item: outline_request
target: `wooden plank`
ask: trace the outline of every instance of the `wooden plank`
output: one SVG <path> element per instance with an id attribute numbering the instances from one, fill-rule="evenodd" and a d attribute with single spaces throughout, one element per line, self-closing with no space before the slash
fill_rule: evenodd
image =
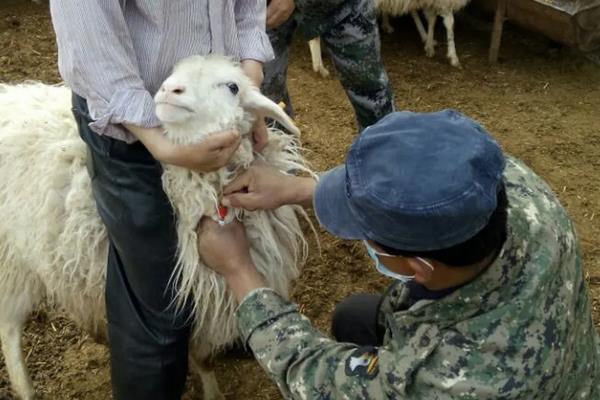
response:
<path id="1" fill-rule="evenodd" d="M 517 0 L 508 2 L 506 10 L 506 18 L 513 23 L 525 28 L 542 34 L 558 42 L 571 46 L 576 45 L 572 22 L 570 14 L 548 6 L 534 0 Z M 474 3 L 486 10 L 494 12 L 499 4 L 499 0 L 475 0 Z"/>
<path id="2" fill-rule="evenodd" d="M 537 2 L 531 1 L 521 1 L 517 2 L 512 2 L 510 9 L 507 11 L 510 19 L 519 25 L 544 35 L 555 41 L 570 46 L 577 46 L 576 39 L 574 34 L 572 18 L 570 14 Z"/>
<path id="3" fill-rule="evenodd" d="M 489 52 L 489 62 L 493 64 L 497 63 L 498 59 L 499 50 L 501 42 L 503 28 L 504 22 L 506 18 L 506 13 L 508 0 L 498 0 L 495 15 L 494 21 Z"/>

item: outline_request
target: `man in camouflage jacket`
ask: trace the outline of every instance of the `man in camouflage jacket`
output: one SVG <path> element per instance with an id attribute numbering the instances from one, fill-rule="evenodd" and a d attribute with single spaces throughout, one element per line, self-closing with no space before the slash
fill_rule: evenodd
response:
<path id="1" fill-rule="evenodd" d="M 439 400 L 462 399 L 600 399 L 600 341 L 594 329 L 576 236 L 570 219 L 546 183 L 521 162 L 504 154 L 479 124 L 452 110 L 428 114 L 392 113 L 364 131 L 352 145 L 345 164 L 325 173 L 316 185 L 311 179 L 287 176 L 257 165 L 226 189 L 226 204 L 254 209 L 273 208 L 285 203 L 313 204 L 317 218 L 328 231 L 345 239 L 363 239 L 379 271 L 397 280 L 372 308 L 368 297 L 343 302 L 334 315 L 334 341 L 315 329 L 291 302 L 267 288 L 251 262 L 242 224 L 219 227 L 208 221 L 201 223 L 200 250 L 207 263 L 223 275 L 240 303 L 237 311 L 239 330 L 262 366 L 288 399 L 418 399 Z"/>
<path id="2" fill-rule="evenodd" d="M 307 40 L 320 36 L 331 56 L 340 80 L 355 111 L 359 130 L 374 123 L 394 109 L 392 90 L 381 59 L 380 41 L 374 4 L 372 0 L 270 0 L 267 12 L 267 31 L 275 53 L 275 59 L 264 64 L 265 77 L 261 90 L 274 101 L 285 103 L 286 111 L 293 116 L 293 109 L 286 84 L 289 53 L 289 46 L 297 26 L 301 28 Z"/>

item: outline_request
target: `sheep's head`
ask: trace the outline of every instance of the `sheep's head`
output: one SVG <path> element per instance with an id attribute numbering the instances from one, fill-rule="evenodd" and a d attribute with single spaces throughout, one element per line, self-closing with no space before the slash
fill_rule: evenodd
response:
<path id="1" fill-rule="evenodd" d="M 221 56 L 195 56 L 184 59 L 176 65 L 172 74 L 163 83 L 155 97 L 156 113 L 172 139 L 182 142 L 196 141 L 207 134 L 226 129 L 236 128 L 243 134 L 249 132 L 253 122 L 257 116 L 268 117 L 276 120 L 293 133 L 298 133 L 298 129 L 279 106 L 261 94 L 242 70 L 240 64 Z"/>

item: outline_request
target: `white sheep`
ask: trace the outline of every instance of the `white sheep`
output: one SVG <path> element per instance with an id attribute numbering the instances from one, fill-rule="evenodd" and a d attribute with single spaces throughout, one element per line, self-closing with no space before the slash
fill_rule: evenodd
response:
<path id="1" fill-rule="evenodd" d="M 394 30 L 389 21 L 389 16 L 400 16 L 410 13 L 414 21 L 425 47 L 425 52 L 428 57 L 433 57 L 435 54 L 435 47 L 436 43 L 434 39 L 435 24 L 438 16 L 441 16 L 447 33 L 447 57 L 453 67 L 461 68 L 460 62 L 456 52 L 454 36 L 454 13 L 464 8 L 470 0 L 375 0 L 375 4 L 379 12 L 382 16 L 382 28 L 387 33 L 392 33 Z M 328 76 L 329 72 L 324 66 L 321 53 L 320 39 L 316 38 L 309 41 L 313 70 L 319 73 L 324 77 Z M 428 25 L 426 30 L 419 15 L 419 10 L 423 10 Z"/>
<path id="2" fill-rule="evenodd" d="M 26 369 L 21 340 L 23 325 L 29 313 L 44 300 L 68 312 L 79 325 L 94 334 L 102 334 L 105 328 L 104 289 L 108 244 L 106 231 L 97 213 L 86 168 L 86 147 L 79 137 L 71 111 L 69 88 L 36 83 L 0 86 L 0 262 L 0 338 L 8 372 L 15 392 L 23 399 L 34 399 L 34 390 Z M 191 336 L 190 357 L 193 365 L 201 365 L 216 352 L 235 341 L 237 333 L 234 317 L 235 301 L 221 277 L 204 266 L 197 253 L 195 228 L 201 216 L 214 216 L 222 188 L 255 159 L 261 158 L 282 171 L 307 169 L 293 137 L 270 128 L 270 143 L 261 155 L 254 154 L 248 133 L 257 114 L 275 119 L 292 132 L 299 132 L 292 122 L 278 106 L 259 93 L 237 64 L 218 56 L 198 57 L 181 60 L 156 96 L 157 114 L 164 124 L 167 137 L 177 143 L 199 142 L 208 133 L 236 127 L 245 137 L 228 166 L 216 172 L 201 174 L 171 165 L 164 165 L 163 186 L 177 215 L 178 263 L 171 282 L 177 285 L 178 305 L 190 299 L 194 307 L 194 325 Z M 251 246 L 251 256 L 270 286 L 286 297 L 290 282 L 298 275 L 298 266 L 306 253 L 306 244 L 296 214 L 300 208 L 285 206 L 271 212 L 230 212 L 244 221 Z M 214 374 L 211 370 L 200 367 L 205 399 L 222 399 Z M 185 91 L 172 91 L 173 86 L 185 87 Z"/>
<path id="3" fill-rule="evenodd" d="M 428 57 L 433 57 L 435 53 L 435 44 L 434 36 L 435 24 L 438 16 L 441 16 L 447 33 L 447 56 L 452 66 L 460 68 L 460 63 L 456 52 L 454 36 L 454 13 L 465 7 L 469 0 L 374 0 L 379 13 L 383 15 L 383 29 L 389 33 L 394 32 L 389 22 L 389 16 L 398 16 L 411 13 L 416 25 L 422 40 L 425 44 L 425 52 Z M 428 24 L 427 33 L 421 22 L 418 11 L 422 9 Z"/>

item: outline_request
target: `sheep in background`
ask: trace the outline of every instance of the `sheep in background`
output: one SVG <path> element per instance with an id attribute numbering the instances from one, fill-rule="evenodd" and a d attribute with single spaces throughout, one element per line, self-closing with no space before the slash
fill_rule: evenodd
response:
<path id="1" fill-rule="evenodd" d="M 106 231 L 97 213 L 86 168 L 86 149 L 78 134 L 71 110 L 71 93 L 67 87 L 29 83 L 21 85 L 0 85 L 0 200 L 0 302 L 0 341 L 13 388 L 23 400 L 34 399 L 34 390 L 27 371 L 22 350 L 22 329 L 29 313 L 44 300 L 67 311 L 79 325 L 94 335 L 100 334 L 105 330 L 104 289 L 108 244 Z M 164 124 L 167 137 L 177 143 L 199 142 L 207 133 L 237 128 L 245 137 L 228 166 L 214 172 L 202 174 L 171 165 L 164 165 L 163 184 L 177 217 L 178 263 L 172 279 L 178 290 L 178 305 L 190 300 L 194 307 L 190 352 L 192 366 L 199 365 L 205 400 L 223 399 L 213 372 L 202 366 L 213 354 L 234 341 L 238 335 L 234 317 L 235 303 L 222 278 L 203 264 L 197 253 L 196 226 L 202 215 L 215 216 L 222 188 L 258 157 L 283 171 L 307 169 L 293 137 L 270 128 L 270 142 L 261 155 L 253 154 L 250 131 L 256 114 L 275 119 L 292 132 L 299 133 L 292 121 L 278 106 L 259 93 L 238 65 L 222 57 L 191 57 L 179 63 L 156 95 L 157 114 Z M 306 245 L 296 214 L 301 208 L 285 206 L 271 212 L 230 210 L 228 218 L 238 217 L 244 221 L 251 246 L 251 256 L 270 286 L 286 297 L 290 282 L 298 275 L 298 265 L 306 254 Z"/>
<path id="2" fill-rule="evenodd" d="M 454 37 L 454 13 L 465 7 L 469 0 L 374 0 L 378 10 L 383 16 L 383 29 L 389 33 L 394 31 L 389 22 L 389 16 L 398 16 L 411 13 L 416 25 L 422 40 L 425 44 L 425 52 L 428 57 L 433 57 L 435 53 L 435 48 L 434 33 L 437 16 L 441 16 L 447 33 L 447 56 L 452 66 L 460 68 L 460 63 L 456 53 Z M 428 26 L 426 32 L 418 14 L 418 10 L 423 10 Z"/>
<path id="3" fill-rule="evenodd" d="M 447 57 L 453 67 L 461 68 L 460 62 L 457 55 L 454 38 L 454 13 L 464 8 L 470 0 L 375 0 L 376 7 L 382 16 L 382 29 L 387 33 L 392 33 L 394 30 L 389 21 L 389 16 L 399 16 L 410 13 L 414 21 L 420 36 L 425 46 L 425 52 L 428 57 L 433 57 L 435 54 L 435 46 L 434 33 L 437 16 L 441 16 L 447 33 Z M 309 41 L 313 70 L 325 78 L 330 74 L 324 66 L 321 53 L 320 39 L 316 38 Z M 419 10 L 423 10 L 428 25 L 426 30 L 419 15 Z"/>

